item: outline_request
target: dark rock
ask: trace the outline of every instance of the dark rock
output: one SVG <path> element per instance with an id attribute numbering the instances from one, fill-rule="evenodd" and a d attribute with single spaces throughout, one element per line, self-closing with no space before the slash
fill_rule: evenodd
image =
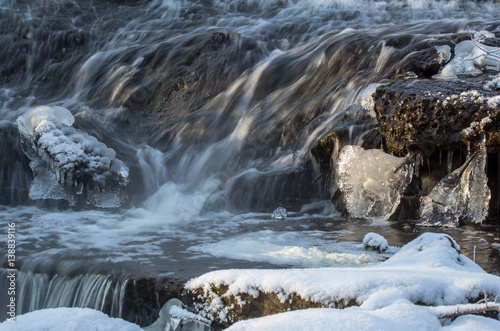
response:
<path id="1" fill-rule="evenodd" d="M 492 122 L 486 134 L 487 138 L 487 147 L 489 152 L 498 152 L 500 148 L 498 141 L 498 133 L 500 129 L 500 109 L 488 105 L 488 98 L 499 94 L 495 92 L 485 91 L 481 88 L 484 84 L 480 77 L 464 81 L 412 80 L 394 80 L 378 88 L 373 96 L 375 101 L 375 109 L 380 125 L 380 132 L 383 138 L 384 147 L 387 151 L 401 155 L 420 152 L 428 157 L 438 150 L 458 150 L 467 144 L 461 132 L 474 122 L 478 122 L 487 117 L 491 118 Z M 473 144 L 478 142 L 479 137 L 470 137 Z"/>
<path id="2" fill-rule="evenodd" d="M 184 290 L 184 281 L 171 278 L 140 277 L 135 279 L 129 279 L 124 296 L 123 303 L 123 314 L 122 318 L 128 321 L 144 326 L 150 325 L 158 318 L 160 310 L 167 301 L 172 298 L 176 298 L 189 305 L 191 301 L 186 294 Z"/>
<path id="3" fill-rule="evenodd" d="M 478 150 L 484 136 L 488 153 L 487 166 L 488 185 L 492 195 L 490 202 L 488 223 L 498 222 L 497 218 L 500 202 L 496 181 L 498 174 L 495 165 L 498 161 L 498 154 L 500 150 L 500 108 L 492 103 L 488 103 L 488 98 L 497 96 L 499 92 L 482 90 L 485 77 L 469 77 L 465 80 L 445 81 L 420 79 L 414 80 L 394 80 L 378 88 L 373 96 L 375 103 L 375 109 L 380 125 L 379 131 L 383 139 L 383 146 L 386 151 L 398 155 L 419 155 L 421 159 L 419 170 L 420 189 L 405 193 L 400 206 L 393 216 L 393 219 L 418 218 L 416 211 L 419 204 L 419 197 L 428 194 L 436 184 L 450 172 L 463 164 L 471 151 Z"/>
<path id="4" fill-rule="evenodd" d="M 430 78 L 434 75 L 438 74 L 440 69 L 451 59 L 443 59 L 435 47 L 446 45 L 449 46 L 452 51 L 453 47 L 453 42 L 446 40 L 434 40 L 430 41 L 425 41 L 410 45 L 401 50 L 400 53 L 405 56 L 396 65 L 396 75 L 403 76 L 411 71 L 421 78 Z"/>

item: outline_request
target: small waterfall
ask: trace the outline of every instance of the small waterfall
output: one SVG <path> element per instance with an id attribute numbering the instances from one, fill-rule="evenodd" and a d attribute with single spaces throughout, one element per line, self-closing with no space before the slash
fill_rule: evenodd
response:
<path id="1" fill-rule="evenodd" d="M 116 277 L 97 274 L 82 274 L 74 276 L 55 275 L 50 277 L 46 274 L 34 273 L 30 271 L 16 271 L 16 290 L 17 314 L 21 314 L 39 309 L 61 307 L 86 307 L 96 309 L 104 312 L 113 317 L 121 317 L 123 306 L 123 297 L 127 283 L 127 281 L 121 281 Z M 6 279 L 8 272 L 6 269 L 0 269 L 0 274 L 2 283 L 0 288 L 7 288 Z M 3 308 L 7 303 L 7 297 L 2 296 L 1 303 Z M 3 310 L 2 317 L 6 316 Z"/>
<path id="2" fill-rule="evenodd" d="M 146 145 L 138 150 L 136 154 L 143 182 L 145 193 L 149 196 L 158 190 L 162 184 L 166 182 L 168 178 L 165 156 L 163 152 Z"/>
<path id="3" fill-rule="evenodd" d="M 72 276 L 55 274 L 51 276 L 47 274 L 28 271 L 16 271 L 16 315 L 22 314 L 36 310 L 49 308 L 66 307 L 92 308 L 103 312 L 112 317 L 119 317 L 143 326 L 148 325 L 155 321 L 163 303 L 170 298 L 158 292 L 161 287 L 160 282 L 144 278 L 138 280 L 99 274 L 80 274 Z M 7 276 L 13 272 L 8 269 L 0 268 L 0 286 L 2 290 L 9 288 L 9 280 Z M 0 298 L 0 320 L 4 321 L 8 317 L 6 307 L 10 298 L 3 294 Z M 141 305 L 148 305 L 148 309 L 141 308 Z M 164 293 L 168 285 L 164 285 Z M 180 292 L 174 295 L 180 297 Z"/>
<path id="4" fill-rule="evenodd" d="M 13 205 L 18 205 L 26 203 L 28 199 L 28 194 L 33 177 L 29 165 L 29 161 L 22 151 L 19 137 L 19 133 L 15 125 L 6 121 L 0 120 L 0 204 Z"/>

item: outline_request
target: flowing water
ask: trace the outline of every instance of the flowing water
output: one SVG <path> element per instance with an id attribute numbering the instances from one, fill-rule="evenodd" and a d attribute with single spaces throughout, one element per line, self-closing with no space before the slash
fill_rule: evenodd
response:
<path id="1" fill-rule="evenodd" d="M 0 0 L 0 74 L 0 218 L 6 234 L 10 224 L 15 223 L 15 265 L 18 270 L 18 297 L 29 297 L 19 305 L 20 313 L 44 307 L 67 306 L 88 306 L 122 317 L 123 296 L 134 277 L 158 277 L 188 279 L 216 269 L 363 265 L 380 261 L 381 256 L 363 251 L 360 245 L 365 234 L 372 231 L 385 235 L 391 246 L 401 246 L 425 231 L 447 231 L 463 246 L 463 251 L 489 272 L 500 274 L 500 234 L 472 228 L 424 228 L 411 221 L 370 221 L 342 218 L 329 201 L 329 195 L 315 178 L 321 174 L 309 150 L 347 114 L 366 122 L 352 120 L 347 144 L 355 144 L 359 135 L 376 122 L 368 106 L 373 84 L 395 75 L 398 66 L 419 43 L 473 30 L 499 31 L 499 4 L 488 1 L 331 0 L 217 0 L 85 1 L 51 0 L 33 2 Z M 286 220 L 271 219 L 272 210 L 283 205 L 290 213 Z M 145 325 L 152 321 L 138 314 L 127 318 Z M 0 259 L 5 268 L 9 267 L 6 253 Z"/>

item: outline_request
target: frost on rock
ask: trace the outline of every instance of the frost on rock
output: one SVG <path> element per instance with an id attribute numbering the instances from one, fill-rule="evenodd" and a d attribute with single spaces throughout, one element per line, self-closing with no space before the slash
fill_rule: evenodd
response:
<path id="1" fill-rule="evenodd" d="M 380 252 L 383 252 L 387 250 L 389 246 L 388 243 L 387 239 L 382 236 L 382 235 L 372 232 L 366 234 L 363 240 L 363 248 L 366 250 L 372 250 Z"/>
<path id="2" fill-rule="evenodd" d="M 275 219 L 281 220 L 286 219 L 287 215 L 287 211 L 286 210 L 284 207 L 278 207 L 278 208 L 274 210 L 272 214 L 272 218 Z"/>
<path id="3" fill-rule="evenodd" d="M 486 151 L 484 147 L 478 152 L 477 152 L 460 167 L 441 180 L 432 190 L 428 195 L 422 198 L 420 208 L 420 217 L 422 225 L 439 226 L 457 226 L 462 221 L 473 223 L 481 223 L 487 216 L 490 197 L 490 191 L 487 185 L 487 177 L 485 172 L 486 160 Z"/>
<path id="4" fill-rule="evenodd" d="M 337 183 L 339 188 L 344 195 L 347 210 L 352 217 L 379 219 L 388 219 L 394 212 L 399 204 L 402 193 L 408 184 L 412 176 L 413 168 L 409 163 L 407 157 L 401 158 L 393 156 L 376 149 L 366 150 L 358 146 L 348 145 L 341 150 L 338 160 L 337 169 Z"/>
<path id="5" fill-rule="evenodd" d="M 24 146 L 24 151 L 31 161 L 30 166 L 35 174 L 35 178 L 31 186 L 29 195 L 31 199 L 66 199 L 72 206 L 81 200 L 99 207 L 108 208 L 120 206 L 123 196 L 121 188 L 128 184 L 129 169 L 122 161 L 116 158 L 116 152 L 94 137 L 73 128 L 74 118 L 70 111 L 63 107 L 55 106 L 40 106 L 30 110 L 17 120 L 18 126 Z"/>

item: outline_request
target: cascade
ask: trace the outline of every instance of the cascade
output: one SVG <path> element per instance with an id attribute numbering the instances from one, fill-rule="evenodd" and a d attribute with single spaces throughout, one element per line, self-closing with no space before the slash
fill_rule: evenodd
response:
<path id="1" fill-rule="evenodd" d="M 70 0 L 0 1 L 0 183 L 0 224 L 16 222 L 17 255 L 21 265 L 18 275 L 20 313 L 51 306 L 89 307 L 148 326 L 160 308 L 155 292 L 150 293 L 155 302 L 142 306 L 130 297 L 139 297 L 141 281 L 127 276 L 172 276 L 175 281 L 219 268 L 274 266 L 265 263 L 215 257 L 189 248 L 196 244 L 212 244 L 248 235 L 253 238 L 264 232 L 280 238 L 302 231 L 311 214 L 328 224 L 332 218 L 345 219 L 332 205 L 329 198 L 341 191 L 351 217 L 386 220 L 394 214 L 412 177 L 423 175 L 424 155 L 398 157 L 384 153 L 372 94 L 392 77 L 422 78 L 407 66 L 414 55 L 430 47 L 444 62 L 450 57 L 450 46 L 434 46 L 435 42 L 451 43 L 450 38 L 470 28 L 498 27 L 497 4 L 487 1 L 444 1 L 376 0 L 359 1 L 259 0 L 223 1 L 166 0 L 136 1 L 76 1 Z M 439 152 L 439 164 L 450 173 L 422 201 L 422 223 L 429 225 L 456 225 L 461 219 L 480 224 L 486 215 L 489 193 L 484 172 L 486 151 L 479 151 L 453 171 L 453 151 Z M 56 270 L 70 260 L 76 266 L 64 273 L 35 273 L 30 266 L 48 265 Z M 286 217 L 271 217 L 278 206 L 286 209 Z M 2 289 L 6 270 L 0 269 Z M 0 294 L 0 303 L 4 308 L 6 299 Z"/>

